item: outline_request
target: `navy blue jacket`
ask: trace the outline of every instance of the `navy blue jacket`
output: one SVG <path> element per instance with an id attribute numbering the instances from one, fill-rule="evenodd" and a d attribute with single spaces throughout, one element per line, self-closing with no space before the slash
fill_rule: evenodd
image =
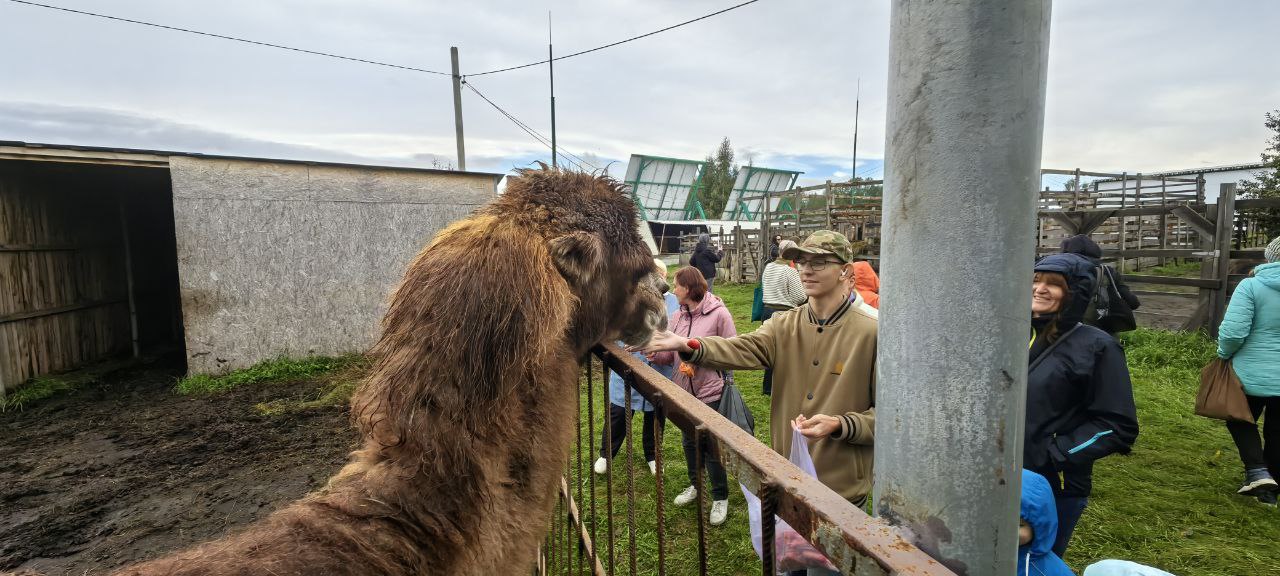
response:
<path id="1" fill-rule="evenodd" d="M 712 280 L 717 276 L 716 265 L 722 258 L 723 253 L 711 247 L 708 234 L 701 234 L 689 261 L 689 265 L 698 269 L 703 275 L 706 280 Z"/>
<path id="2" fill-rule="evenodd" d="M 1056 272 L 1065 275 L 1069 288 L 1069 300 L 1056 319 L 1058 338 L 1046 349 L 1030 360 L 1027 388 L 1026 419 L 1024 442 L 1024 467 L 1052 478 L 1063 475 L 1062 493 L 1071 496 L 1087 496 L 1091 490 L 1091 468 L 1095 460 L 1116 452 L 1127 453 L 1138 435 L 1138 424 L 1130 379 L 1123 351 L 1115 339 L 1100 329 L 1079 323 L 1091 299 L 1096 276 L 1093 263 L 1085 257 L 1074 254 L 1054 254 L 1046 257 L 1036 264 L 1035 272 Z"/>

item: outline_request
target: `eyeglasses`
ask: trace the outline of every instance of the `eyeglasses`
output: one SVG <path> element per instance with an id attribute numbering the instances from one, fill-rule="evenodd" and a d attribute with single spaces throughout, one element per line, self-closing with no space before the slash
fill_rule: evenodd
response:
<path id="1" fill-rule="evenodd" d="M 825 269 L 830 265 L 835 264 L 841 264 L 836 262 L 825 259 L 815 259 L 813 260 L 795 260 L 793 261 L 797 268 L 807 268 L 813 271 L 821 271 Z"/>

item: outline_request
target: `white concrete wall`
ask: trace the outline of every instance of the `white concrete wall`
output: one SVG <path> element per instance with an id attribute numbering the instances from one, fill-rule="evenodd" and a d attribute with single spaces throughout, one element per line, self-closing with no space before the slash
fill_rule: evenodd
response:
<path id="1" fill-rule="evenodd" d="M 330 355 L 363 350 L 373 343 L 389 292 L 402 277 L 406 264 L 438 230 L 496 196 L 496 181 L 491 175 L 279 163 L 240 160 L 171 157 L 176 237 L 189 373 L 221 373 L 278 356 Z"/>

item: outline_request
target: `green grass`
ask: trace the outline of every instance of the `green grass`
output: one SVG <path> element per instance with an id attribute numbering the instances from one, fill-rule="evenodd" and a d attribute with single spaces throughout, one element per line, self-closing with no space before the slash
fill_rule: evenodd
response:
<path id="1" fill-rule="evenodd" d="M 1184 261 L 1182 262 L 1171 262 L 1164 265 L 1145 268 L 1140 271 L 1136 272 L 1145 275 L 1149 275 L 1179 277 L 1199 277 L 1201 267 L 1201 263 L 1197 261 Z"/>
<path id="2" fill-rule="evenodd" d="M 132 359 L 102 362 L 72 371 L 56 374 L 48 374 L 30 379 L 0 400 L 0 412 L 23 410 L 38 402 L 57 395 L 77 390 L 99 381 L 104 376 L 119 369 L 135 364 Z"/>
<path id="3" fill-rule="evenodd" d="M 33 378 L 0 400 L 0 412 L 21 410 L 29 406 L 33 403 L 59 394 L 77 389 L 96 380 L 96 375 L 85 375 L 81 373 L 70 373 L 72 374 L 48 375 Z"/>
<path id="4" fill-rule="evenodd" d="M 245 369 L 236 370 L 220 376 L 204 375 L 196 375 L 181 379 L 174 389 L 181 394 L 202 394 L 225 391 L 238 386 L 270 382 L 282 382 L 302 380 L 324 376 L 339 370 L 360 365 L 366 360 L 359 353 L 335 357 L 312 356 L 299 359 L 279 358 L 262 362 Z M 348 398 L 355 385 L 344 384 L 325 396 L 331 401 L 346 401 L 341 395 L 345 390 Z"/>

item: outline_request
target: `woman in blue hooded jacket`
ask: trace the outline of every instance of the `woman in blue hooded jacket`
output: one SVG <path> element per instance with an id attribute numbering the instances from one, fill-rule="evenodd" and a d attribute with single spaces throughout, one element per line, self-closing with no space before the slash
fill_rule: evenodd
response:
<path id="1" fill-rule="evenodd" d="M 1263 504 L 1276 505 L 1277 483 L 1274 478 L 1280 477 L 1280 406 L 1280 237 L 1276 237 L 1263 252 L 1267 263 L 1258 266 L 1250 277 L 1242 281 L 1234 292 L 1219 328 L 1218 357 L 1229 359 L 1242 384 L 1255 421 L 1265 415 L 1263 438 L 1259 438 L 1257 424 L 1228 420 L 1227 426 L 1237 447 L 1246 471 L 1245 480 L 1238 493 L 1257 497 Z"/>
<path id="2" fill-rule="evenodd" d="M 1047 478 L 1053 490 L 1058 516 L 1058 528 L 1053 551 L 1063 557 L 1075 526 L 1086 507 L 1092 486 L 1093 461 L 1116 452 L 1128 452 L 1139 432 L 1130 379 L 1124 354 L 1117 341 L 1103 330 L 1080 323 L 1092 297 L 1096 277 L 1093 262 L 1078 254 L 1053 254 L 1035 264 L 1032 305 L 1032 331 L 1030 335 L 1023 466 Z"/>

